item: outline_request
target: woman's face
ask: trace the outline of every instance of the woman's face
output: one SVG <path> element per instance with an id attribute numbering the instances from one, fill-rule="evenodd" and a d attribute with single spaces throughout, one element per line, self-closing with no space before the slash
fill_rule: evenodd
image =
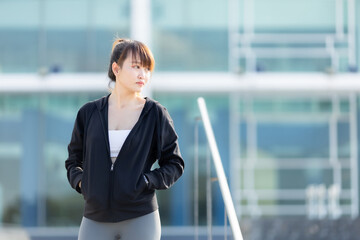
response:
<path id="1" fill-rule="evenodd" d="M 114 72 L 116 77 L 116 84 L 120 85 L 121 87 L 130 92 L 140 92 L 147 83 L 151 75 L 151 74 L 150 70 L 146 67 L 141 65 L 139 58 L 138 56 L 135 60 L 130 52 L 123 63 L 123 65 L 121 69 L 118 65 Z"/>

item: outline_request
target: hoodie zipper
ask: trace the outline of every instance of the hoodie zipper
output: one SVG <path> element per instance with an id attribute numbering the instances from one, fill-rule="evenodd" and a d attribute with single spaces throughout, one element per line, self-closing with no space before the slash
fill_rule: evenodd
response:
<path id="1" fill-rule="evenodd" d="M 110 171 L 110 183 L 109 198 L 109 202 L 108 207 L 109 205 L 109 210 L 112 210 L 113 208 L 112 204 L 113 206 L 114 190 L 114 165 L 116 161 L 116 159 L 113 163 L 110 157 L 111 164 Z M 141 112 L 138 120 L 134 126 L 132 127 L 135 128 L 137 124 L 139 124 L 143 117 L 147 109 L 145 109 L 146 105 L 148 100 L 146 100 L 144 107 Z M 128 138 L 130 134 L 133 130 L 129 133 Z M 108 145 L 109 147 L 109 142 Z M 127 141 L 126 139 L 125 141 Z"/>
<path id="2" fill-rule="evenodd" d="M 109 198 L 108 202 L 109 200 L 108 207 L 109 205 L 109 210 L 112 210 L 113 208 L 113 196 L 114 180 L 114 163 L 112 163 L 110 170 L 110 175 L 109 182 L 110 180 L 109 188 L 110 186 L 109 193 Z"/>
<path id="3" fill-rule="evenodd" d="M 114 174 L 112 170 L 110 173 L 110 190 L 109 205 L 109 210 L 112 210 L 113 208 L 113 188 Z"/>

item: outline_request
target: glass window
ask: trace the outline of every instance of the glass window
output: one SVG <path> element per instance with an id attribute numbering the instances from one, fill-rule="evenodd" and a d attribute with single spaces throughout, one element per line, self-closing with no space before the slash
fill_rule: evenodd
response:
<path id="1" fill-rule="evenodd" d="M 0 99 L 0 107 L 1 111 L 0 122 L 0 220 L 5 225 L 40 226 L 59 226 L 78 225 L 83 208 L 81 198 L 74 193 L 66 179 L 66 172 L 64 166 L 64 162 L 67 157 L 67 145 L 70 139 L 75 117 L 79 107 L 87 101 L 97 98 L 103 94 L 40 94 L 36 95 L 30 94 L 1 94 Z"/>
<path id="2" fill-rule="evenodd" d="M 154 0 L 152 4 L 153 27 L 152 31 L 153 37 L 153 49 L 157 64 L 156 68 L 161 71 L 228 71 L 228 42 L 227 19 L 227 2 L 219 0 L 184 1 L 176 0 L 178 1 Z"/>
<path id="3" fill-rule="evenodd" d="M 70 94 L 57 94 L 45 95 L 42 99 L 42 107 L 45 117 L 43 126 L 46 140 L 42 143 L 43 149 L 43 167 L 45 170 L 43 175 L 46 200 L 45 206 L 46 210 L 46 216 L 45 217 L 47 226 L 79 226 L 83 210 L 83 198 L 71 188 L 66 177 L 66 170 L 64 166 L 64 162 L 68 156 L 67 149 L 73 128 L 76 115 L 80 107 L 85 103 L 99 98 L 107 94 L 105 93 L 84 93 L 76 95 Z"/>
<path id="4" fill-rule="evenodd" d="M 39 0 L 1 0 L 0 5 L 0 73 L 16 72 L 20 73 L 27 72 L 36 72 L 39 62 L 38 52 L 39 52 L 39 4 Z M 26 9 L 26 11 L 19 12 L 20 9 Z"/>
<path id="5" fill-rule="evenodd" d="M 129 37 L 129 1 L 101 1 L 97 0 L 89 1 L 85 0 L 77 1 L 65 0 L 67 1 L 46 1 L 46 16 L 45 21 L 46 45 L 43 49 L 46 53 L 45 61 L 47 69 L 52 72 L 103 72 L 107 71 L 113 39 L 117 36 L 122 37 Z M 68 17 L 63 18 L 64 14 Z"/>
<path id="6" fill-rule="evenodd" d="M 74 1 L 70 0 L 18 0 L 14 1 L 8 0 L 2 0 L 0 4 L 0 72 L 36 72 L 45 73 L 50 72 L 54 73 L 63 72 L 103 72 L 107 71 L 113 39 L 117 36 L 122 37 L 129 37 L 130 0 L 120 1 L 113 0 L 107 1 L 93 0 L 89 1 L 85 0 Z M 19 14 L 15 14 L 20 9 L 27 9 Z"/>

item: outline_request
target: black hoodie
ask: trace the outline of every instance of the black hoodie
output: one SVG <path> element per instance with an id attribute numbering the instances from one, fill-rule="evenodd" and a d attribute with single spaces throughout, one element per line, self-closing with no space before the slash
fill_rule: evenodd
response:
<path id="1" fill-rule="evenodd" d="M 178 144 L 178 138 L 174 128 L 172 119 L 166 109 L 158 102 L 146 97 L 146 102 L 138 120 L 127 137 L 113 165 L 110 156 L 108 132 L 108 95 L 95 101 L 90 102 L 81 107 L 77 115 L 68 150 L 69 155 L 65 163 L 68 180 L 72 187 L 82 194 L 85 200 L 84 216 L 95 221 L 106 222 L 116 222 L 144 215 L 154 211 L 158 208 L 155 190 L 160 189 L 169 189 L 184 172 L 184 162 L 181 156 Z M 158 160 L 159 168 L 151 170 L 152 165 Z M 144 178 L 144 174 L 149 181 L 148 185 Z M 81 180 L 81 189 L 77 186 Z"/>

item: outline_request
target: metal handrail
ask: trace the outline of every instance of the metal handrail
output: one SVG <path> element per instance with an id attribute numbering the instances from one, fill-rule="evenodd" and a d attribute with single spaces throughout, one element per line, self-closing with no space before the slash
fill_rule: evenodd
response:
<path id="1" fill-rule="evenodd" d="M 243 0 L 243 6 L 239 8 L 239 1 L 235 0 L 228 0 L 228 13 L 229 59 L 230 72 L 239 72 L 239 59 L 244 58 L 246 61 L 246 71 L 251 72 L 256 71 L 257 59 L 262 58 L 327 58 L 331 60 L 331 68 L 336 71 L 339 70 L 339 58 L 343 55 L 348 57 L 349 70 L 352 71 L 357 67 L 356 52 L 356 13 L 355 0 L 336 0 L 334 5 L 335 9 L 335 30 L 327 33 L 278 33 L 274 32 L 270 33 L 260 33 L 255 30 L 255 15 L 254 0 Z M 253 43 L 280 43 L 325 44 L 324 48 L 314 51 L 307 49 L 288 48 L 285 53 L 281 53 L 276 46 L 270 47 L 273 49 L 258 49 Z M 343 43 L 348 45 L 344 49 L 336 43 Z M 347 11 L 347 18 L 344 18 L 344 12 L 345 6 Z M 243 15 L 243 21 L 241 24 L 238 17 Z M 239 13 L 239 9 L 247 9 L 243 13 Z M 244 28 L 241 33 L 240 28 Z"/>
<path id="2" fill-rule="evenodd" d="M 243 239 L 239 224 L 237 217 L 232 199 L 227 181 L 218 149 L 208 114 L 205 101 L 204 99 L 200 97 L 197 100 L 202 119 L 211 153 L 220 187 L 221 192 L 228 217 L 234 240 L 243 240 Z"/>

